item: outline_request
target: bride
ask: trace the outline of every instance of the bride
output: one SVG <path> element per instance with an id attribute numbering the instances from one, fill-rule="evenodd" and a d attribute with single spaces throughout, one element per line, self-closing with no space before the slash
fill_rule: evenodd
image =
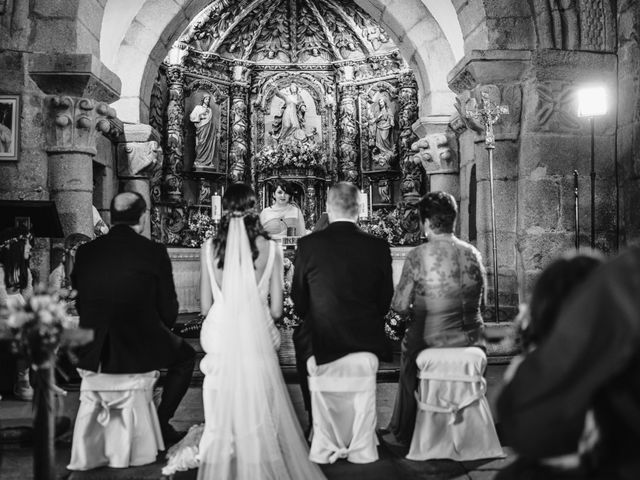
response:
<path id="1" fill-rule="evenodd" d="M 319 467 L 308 460 L 308 448 L 299 425 L 281 373 L 276 353 L 279 343 L 279 333 L 271 320 L 282 315 L 283 288 L 282 259 L 276 245 L 263 230 L 255 210 L 256 196 L 251 188 L 243 184 L 233 184 L 226 191 L 223 200 L 224 215 L 218 238 L 203 244 L 201 266 L 201 310 L 208 313 L 202 327 L 200 341 L 206 354 L 199 367 L 205 375 L 203 383 L 204 424 L 192 427 L 187 436 L 167 452 L 168 463 L 162 474 L 169 475 L 179 470 L 198 467 L 198 479 L 243 480 L 325 479 Z"/>

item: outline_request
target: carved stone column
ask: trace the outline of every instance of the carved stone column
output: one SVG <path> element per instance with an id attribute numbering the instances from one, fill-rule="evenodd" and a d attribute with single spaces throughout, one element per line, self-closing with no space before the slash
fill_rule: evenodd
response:
<path id="1" fill-rule="evenodd" d="M 183 180 L 182 175 L 184 167 L 183 157 L 184 135 L 184 75 L 183 66 L 173 65 L 167 68 L 167 77 L 169 92 L 169 100 L 167 108 L 167 161 L 164 166 L 163 173 L 163 192 L 166 199 L 173 202 L 180 202 L 183 198 Z"/>
<path id="2" fill-rule="evenodd" d="M 509 107 L 509 114 L 503 116 L 495 126 L 494 179 L 496 234 L 499 255 L 498 259 L 500 319 L 505 320 L 513 317 L 518 303 L 525 298 L 518 272 L 520 265 L 516 249 L 516 223 L 519 215 L 518 162 L 520 139 L 520 120 L 522 105 L 521 83 L 529 65 L 530 51 L 474 51 L 460 61 L 449 76 L 449 87 L 458 94 L 456 107 L 461 119 L 468 128 L 459 136 L 461 180 L 461 196 L 465 201 L 466 210 L 460 210 L 458 223 L 462 226 L 461 230 L 468 234 L 471 229 L 477 231 L 477 246 L 487 267 L 489 291 L 488 305 L 493 305 L 493 264 L 491 214 L 488 154 L 485 148 L 484 128 L 468 117 L 467 111 L 474 110 L 481 100 L 481 93 L 486 92 L 492 102 Z M 494 312 L 489 307 L 486 312 L 488 321 L 495 318 Z M 469 220 L 475 218 L 475 225 L 468 226 Z M 474 185 L 470 187 L 469 182 L 474 180 Z M 469 198 L 471 192 L 474 198 Z"/>
<path id="3" fill-rule="evenodd" d="M 49 174 L 51 199 L 55 201 L 59 213 L 65 236 L 74 233 L 81 233 L 93 237 L 92 205 L 93 189 L 93 171 L 92 160 L 96 153 L 96 136 L 103 133 L 108 133 L 111 129 L 110 119 L 115 118 L 116 112 L 106 104 L 97 102 L 91 99 L 66 96 L 49 96 L 45 98 L 47 153 L 49 158 Z"/>
<path id="4" fill-rule="evenodd" d="M 142 194 L 150 211 L 153 203 L 151 181 L 162 168 L 162 151 L 159 145 L 160 136 L 156 130 L 147 125 L 124 124 L 124 133 L 119 141 L 117 148 L 117 171 L 119 182 L 119 192 L 132 191 Z M 144 235 L 150 237 L 150 222 L 145 225 Z"/>
<path id="5" fill-rule="evenodd" d="M 230 120 L 231 124 L 231 137 L 229 174 L 232 182 L 242 182 L 246 181 L 246 168 L 248 148 L 248 126 L 249 122 L 248 115 L 248 91 L 249 85 L 247 81 L 248 70 L 245 66 L 235 65 L 233 71 L 233 78 L 234 82 L 231 87 L 231 116 Z"/>
<path id="6" fill-rule="evenodd" d="M 27 71 L 30 77 L 44 94 L 42 101 L 42 113 L 48 163 L 50 198 L 55 201 L 60 217 L 65 235 L 77 232 L 93 237 L 92 207 L 93 193 L 93 159 L 96 154 L 96 142 L 99 135 L 119 130 L 121 123 L 115 116 L 116 112 L 107 105 L 118 99 L 121 83 L 119 78 L 91 54 L 35 53 L 28 55 Z"/>
<path id="7" fill-rule="evenodd" d="M 339 86 L 338 123 L 338 172 L 339 180 L 346 181 L 357 184 L 359 179 L 358 152 L 357 138 L 358 136 L 356 103 L 357 91 L 355 84 L 349 82 Z"/>

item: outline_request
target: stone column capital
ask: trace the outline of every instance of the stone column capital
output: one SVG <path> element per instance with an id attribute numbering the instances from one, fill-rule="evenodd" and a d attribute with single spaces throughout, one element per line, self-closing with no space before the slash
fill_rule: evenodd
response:
<path id="1" fill-rule="evenodd" d="M 530 65 L 532 54 L 529 50 L 473 50 L 462 58 L 451 71 L 448 75 L 448 83 L 451 90 L 458 94 L 482 84 L 509 83 L 520 81 Z"/>
<path id="2" fill-rule="evenodd" d="M 97 133 L 108 134 L 118 125 L 112 124 L 116 119 L 116 111 L 107 105 L 89 98 L 81 98 L 64 95 L 46 96 L 44 102 L 45 120 L 46 150 L 49 154 L 62 153 L 82 153 L 90 155 L 96 155 L 96 137 Z"/>
<path id="3" fill-rule="evenodd" d="M 162 164 L 162 150 L 157 142 L 153 140 L 145 142 L 129 142 L 119 143 L 117 149 L 117 170 L 119 179 L 149 179 L 153 176 L 156 169 L 161 168 Z"/>
<path id="4" fill-rule="evenodd" d="M 74 97 L 82 97 L 92 99 L 100 102 L 111 103 L 119 99 L 121 88 L 121 81 L 118 76 L 106 67 L 98 58 L 91 54 L 41 53 L 31 53 L 28 59 L 28 72 L 31 77 L 45 94 L 54 95 L 68 95 Z"/>

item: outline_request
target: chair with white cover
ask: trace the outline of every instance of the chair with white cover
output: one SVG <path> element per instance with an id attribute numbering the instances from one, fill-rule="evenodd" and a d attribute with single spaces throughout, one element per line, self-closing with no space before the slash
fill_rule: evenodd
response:
<path id="1" fill-rule="evenodd" d="M 159 376 L 159 371 L 154 371 L 138 374 L 109 374 L 78 370 L 82 379 L 80 391 L 80 404 L 74 429 L 70 464 L 66 467 L 70 470 L 87 470 L 104 466 L 119 468 L 144 465 L 155 462 L 158 452 L 165 449 L 153 396 L 153 387 Z"/>
<path id="2" fill-rule="evenodd" d="M 483 376 L 487 363 L 486 355 L 483 350 L 477 347 L 465 348 L 432 348 L 423 350 L 417 357 L 419 384 L 416 394 L 418 405 L 415 427 L 409 451 L 406 458 L 413 460 L 446 459 L 465 461 L 504 456 L 496 431 L 486 396 L 486 381 Z"/>
<path id="3" fill-rule="evenodd" d="M 357 352 L 345 356 L 332 362 L 318 366 L 313 356 L 307 361 L 313 420 L 313 434 L 309 457 L 311 461 L 321 464 L 333 463 L 340 458 L 344 458 L 353 463 L 369 463 L 378 460 L 377 445 L 378 441 L 375 431 L 377 419 L 376 412 L 376 375 L 378 367 L 378 359 L 374 354 L 366 352 Z"/>

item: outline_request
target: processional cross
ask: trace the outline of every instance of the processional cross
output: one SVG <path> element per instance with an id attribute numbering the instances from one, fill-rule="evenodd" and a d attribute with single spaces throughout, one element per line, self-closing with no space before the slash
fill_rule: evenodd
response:
<path id="1" fill-rule="evenodd" d="M 501 116 L 509 113 L 508 106 L 499 105 L 491 101 L 487 92 L 481 92 L 482 100 L 480 108 L 476 105 L 475 110 L 466 110 L 467 115 L 482 124 L 485 129 L 485 148 L 488 152 L 489 166 L 489 177 L 491 212 L 492 236 L 493 262 L 493 273 L 495 316 L 495 321 L 499 323 L 498 276 L 497 245 L 496 234 L 495 211 L 494 185 L 493 170 L 493 151 L 495 148 L 495 137 L 493 125 L 498 122 Z"/>

